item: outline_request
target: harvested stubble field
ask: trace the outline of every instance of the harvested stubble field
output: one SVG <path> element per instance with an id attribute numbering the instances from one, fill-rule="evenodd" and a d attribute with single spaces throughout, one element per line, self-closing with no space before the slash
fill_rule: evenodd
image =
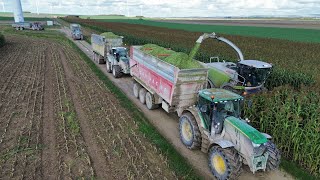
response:
<path id="1" fill-rule="evenodd" d="M 90 68 L 72 48 L 65 42 L 59 42 L 45 39 L 6 35 L 7 44 L 0 49 L 0 100 L 0 179 L 87 179 L 91 178 L 106 179 L 175 179 L 176 175 L 169 167 L 165 156 L 161 154 L 159 150 L 142 135 L 130 112 L 121 106 L 116 98 L 94 74 Z"/>

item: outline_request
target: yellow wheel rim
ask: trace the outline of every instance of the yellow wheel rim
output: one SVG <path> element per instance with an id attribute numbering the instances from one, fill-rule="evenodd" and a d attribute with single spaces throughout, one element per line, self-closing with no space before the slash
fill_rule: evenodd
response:
<path id="1" fill-rule="evenodd" d="M 191 125 L 187 122 L 189 121 L 184 121 L 182 127 L 182 132 L 184 137 L 187 141 L 191 141 L 192 139 L 192 134 Z"/>
<path id="2" fill-rule="evenodd" d="M 224 160 L 222 156 L 217 154 L 218 155 L 214 155 L 212 158 L 212 163 L 216 171 L 221 175 L 223 175 L 226 171 L 226 165 Z"/>

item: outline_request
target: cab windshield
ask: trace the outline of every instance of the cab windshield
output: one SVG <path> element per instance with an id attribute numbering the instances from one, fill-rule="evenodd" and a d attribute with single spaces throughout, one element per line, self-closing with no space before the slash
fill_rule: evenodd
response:
<path id="1" fill-rule="evenodd" d="M 239 68 L 238 72 L 245 80 L 245 85 L 249 87 L 252 87 L 259 86 L 265 83 L 265 82 L 271 71 L 271 68 L 258 68 L 252 67 L 245 65 L 241 65 Z"/>
<path id="2" fill-rule="evenodd" d="M 225 101 L 215 102 L 211 102 L 202 97 L 199 97 L 199 102 L 198 106 L 208 128 L 211 129 L 210 124 L 211 126 L 212 121 L 219 122 L 223 122 L 226 117 L 228 116 L 232 116 L 238 118 L 240 117 L 240 99 L 236 100 Z"/>
<path id="3" fill-rule="evenodd" d="M 232 101 L 225 101 L 217 103 L 216 104 L 217 113 L 224 117 L 229 116 L 233 116 L 237 118 L 241 117 L 240 116 L 240 110 L 239 106 L 240 106 L 239 100 L 234 100 Z"/>
<path id="4" fill-rule="evenodd" d="M 122 49 L 117 49 L 117 53 L 118 53 L 120 57 L 127 57 L 127 50 L 124 48 L 120 48 Z"/>

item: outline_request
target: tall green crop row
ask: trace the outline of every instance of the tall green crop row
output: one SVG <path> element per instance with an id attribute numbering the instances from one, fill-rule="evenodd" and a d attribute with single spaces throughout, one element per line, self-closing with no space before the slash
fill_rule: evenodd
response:
<path id="1" fill-rule="evenodd" d="M 131 35 L 134 33 L 129 32 L 125 32 L 120 30 L 116 30 L 111 27 L 111 28 L 104 26 L 98 26 L 94 24 L 93 20 L 91 24 L 88 20 L 84 21 L 80 19 L 72 19 L 64 18 L 65 21 L 72 22 L 79 22 L 82 26 L 87 27 L 100 32 L 111 31 L 117 34 L 125 37 L 123 41 L 127 44 L 133 45 L 156 44 L 163 47 L 169 47 L 173 50 L 178 52 L 182 52 L 188 54 L 193 47 L 195 40 L 192 44 L 182 43 L 183 42 L 172 43 L 172 41 L 167 41 L 165 37 L 161 38 L 156 37 L 156 34 L 154 37 L 150 37 Z M 266 87 L 269 89 L 287 84 L 293 87 L 298 88 L 302 86 L 302 85 L 307 86 L 311 85 L 315 82 L 314 78 L 310 75 L 303 73 L 299 73 L 294 71 L 290 71 L 279 67 L 276 67 L 272 72 L 269 78 L 266 83 Z M 199 60 L 203 62 L 209 62 L 211 55 L 205 52 L 200 51 L 196 55 L 195 59 Z M 219 59 L 233 59 L 229 57 L 223 57 Z M 134 32 L 133 28 L 131 32 Z M 186 44 L 188 46 L 182 46 Z M 127 25 L 130 26 L 130 24 Z"/>
<path id="2" fill-rule="evenodd" d="M 319 110 L 320 102 L 320 94 L 307 90 L 298 92 L 289 87 L 280 87 L 282 88 L 277 88 L 270 94 L 263 94 L 252 98 L 253 103 L 251 107 L 246 107 L 244 112 L 245 116 L 252 120 L 253 125 L 261 131 L 272 135 L 275 142 L 281 150 L 283 156 L 297 163 L 306 169 L 311 173 L 317 176 L 320 176 L 320 108 Z"/>
<path id="3" fill-rule="evenodd" d="M 4 46 L 5 42 L 5 39 L 3 35 L 1 33 L 0 36 L 0 47 Z"/>

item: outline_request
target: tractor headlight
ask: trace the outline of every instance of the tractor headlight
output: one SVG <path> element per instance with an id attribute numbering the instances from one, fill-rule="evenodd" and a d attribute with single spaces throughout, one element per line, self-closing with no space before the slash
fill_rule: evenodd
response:
<path id="1" fill-rule="evenodd" d="M 260 146 L 262 144 L 256 144 L 252 142 L 253 147 L 256 148 Z"/>
<path id="2" fill-rule="evenodd" d="M 258 156 L 264 155 L 262 154 L 265 152 L 266 148 L 267 147 L 263 144 L 258 144 L 252 143 L 252 144 L 254 148 L 253 149 L 253 153 L 255 157 Z"/>

